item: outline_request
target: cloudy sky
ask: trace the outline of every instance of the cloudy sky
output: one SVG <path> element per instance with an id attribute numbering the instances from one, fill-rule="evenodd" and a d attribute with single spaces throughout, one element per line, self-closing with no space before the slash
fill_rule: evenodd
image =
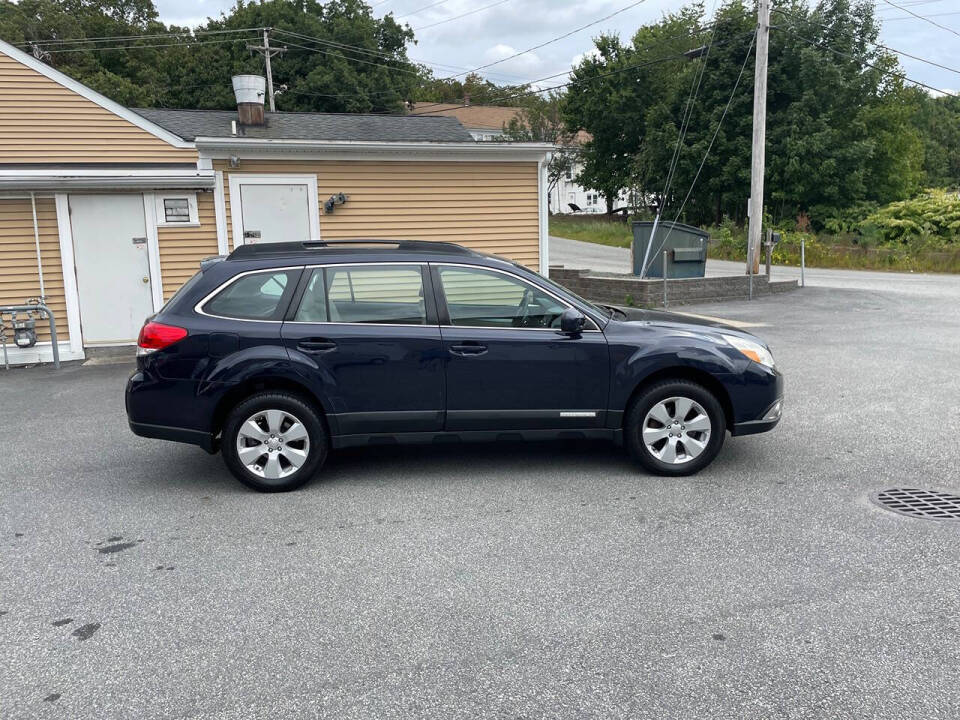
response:
<path id="1" fill-rule="evenodd" d="M 417 45 L 409 49 L 410 58 L 432 66 L 436 74 L 441 77 L 499 60 L 573 30 L 633 4 L 631 0 L 490 0 L 371 0 L 375 16 L 390 13 L 416 30 Z M 664 12 L 681 8 L 684 0 L 647 0 L 637 6 L 560 41 L 489 68 L 483 73 L 495 82 L 521 83 L 567 71 L 572 63 L 591 48 L 591 37 L 602 32 L 617 32 L 627 39 L 639 25 L 658 19 Z M 890 47 L 960 70 L 960 37 L 890 6 L 883 0 L 874 0 L 880 17 L 884 19 L 882 41 Z M 192 26 L 233 6 L 233 0 L 155 0 L 163 22 Z M 960 31 L 960 10 L 956 0 L 891 0 L 944 26 Z M 960 74 L 901 56 L 901 62 L 907 75 L 937 88 L 954 90 L 960 87 Z"/>

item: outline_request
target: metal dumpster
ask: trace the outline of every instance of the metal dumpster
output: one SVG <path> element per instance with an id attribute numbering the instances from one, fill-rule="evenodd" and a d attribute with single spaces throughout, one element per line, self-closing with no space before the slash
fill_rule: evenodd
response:
<path id="1" fill-rule="evenodd" d="M 647 248 L 651 241 L 651 235 L 654 223 L 650 221 L 633 221 L 632 225 L 633 241 L 632 245 L 633 267 L 633 274 L 640 275 L 645 256 L 647 260 L 647 270 L 644 277 L 664 278 L 664 250 L 667 250 L 667 278 L 679 278 L 704 277 L 707 251 L 708 235 L 702 229 L 684 224 L 667 221 L 662 221 L 658 224 L 656 235 L 648 255 Z"/>

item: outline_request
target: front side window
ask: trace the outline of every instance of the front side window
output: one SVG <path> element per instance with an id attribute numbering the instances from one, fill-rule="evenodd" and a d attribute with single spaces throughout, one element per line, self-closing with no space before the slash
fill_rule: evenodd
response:
<path id="1" fill-rule="evenodd" d="M 270 271 L 242 276 L 221 291 L 203 306 L 203 311 L 208 314 L 224 317 L 251 320 L 279 320 L 286 291 L 291 287 L 291 277 L 295 271 Z"/>
<path id="2" fill-rule="evenodd" d="M 337 266 L 314 269 L 295 317 L 297 322 L 326 322 L 425 325 L 426 319 L 421 266 Z"/>
<path id="3" fill-rule="evenodd" d="M 518 278 L 482 268 L 441 267 L 439 272 L 451 324 L 455 326 L 505 328 L 559 328 L 559 318 L 567 306 L 543 290 Z"/>

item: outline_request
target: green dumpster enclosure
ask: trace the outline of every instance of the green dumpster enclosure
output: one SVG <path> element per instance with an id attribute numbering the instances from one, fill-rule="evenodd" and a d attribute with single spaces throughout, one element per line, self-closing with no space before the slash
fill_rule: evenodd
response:
<path id="1" fill-rule="evenodd" d="M 633 274 L 641 275 L 645 256 L 647 264 L 645 277 L 664 278 L 664 250 L 666 250 L 666 278 L 689 278 L 704 277 L 707 252 L 708 235 L 702 229 L 684 224 L 667 221 L 662 221 L 658 224 L 655 238 L 652 237 L 654 223 L 650 221 L 633 221 L 632 225 L 633 241 L 632 245 L 633 265 Z"/>

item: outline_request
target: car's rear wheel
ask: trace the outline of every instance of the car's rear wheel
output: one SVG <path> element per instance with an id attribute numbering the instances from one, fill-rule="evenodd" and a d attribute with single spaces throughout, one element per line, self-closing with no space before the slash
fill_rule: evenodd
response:
<path id="1" fill-rule="evenodd" d="M 251 396 L 236 406 L 229 414 L 224 425 L 221 444 L 224 461 L 234 476 L 247 486 L 262 492 L 277 492 L 293 490 L 308 482 L 321 467 L 328 453 L 328 438 L 323 423 L 312 405 L 293 394 L 267 391 Z"/>
<path id="2" fill-rule="evenodd" d="M 681 476 L 694 474 L 711 463 L 722 447 L 726 429 L 725 415 L 717 398 L 703 386 L 686 380 L 663 381 L 645 390 L 635 400 L 628 411 L 625 423 L 625 441 L 632 455 L 644 468 L 658 475 Z"/>

